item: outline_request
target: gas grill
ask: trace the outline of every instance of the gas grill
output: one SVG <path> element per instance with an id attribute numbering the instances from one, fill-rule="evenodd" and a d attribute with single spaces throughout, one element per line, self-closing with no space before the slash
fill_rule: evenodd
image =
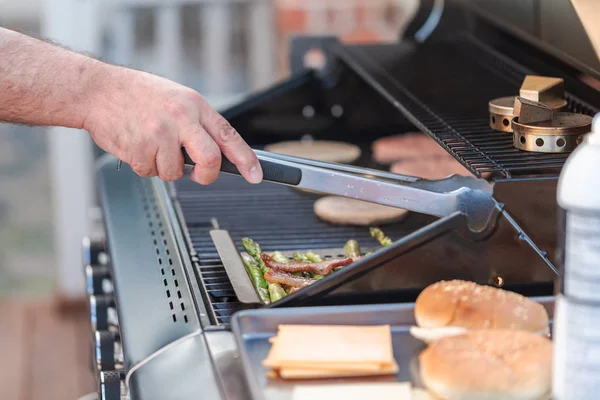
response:
<path id="1" fill-rule="evenodd" d="M 355 165 L 384 170 L 371 156 L 370 145 L 377 138 L 416 130 L 425 132 L 477 178 L 485 178 L 494 184 L 494 198 L 499 204 L 492 229 L 474 237 L 465 227 L 465 216 L 458 214 L 440 218 L 410 212 L 405 220 L 384 227 L 395 243 L 321 281 L 267 307 L 284 307 L 412 302 L 424 286 L 442 279 L 465 279 L 506 288 L 531 296 L 552 295 L 556 266 L 556 234 L 555 197 L 557 177 L 569 153 L 524 152 L 513 147 L 513 134 L 491 130 L 487 103 L 492 99 L 516 94 L 526 75 L 543 75 L 563 78 L 568 111 L 591 115 L 599 111 L 600 92 L 582 82 L 579 75 L 597 76 L 597 65 L 564 55 L 558 47 L 538 44 L 520 19 L 489 18 L 489 1 L 449 2 L 434 33 L 423 41 L 423 27 L 435 21 L 440 2 L 423 2 L 421 10 L 407 32 L 408 39 L 394 45 L 346 46 L 331 37 L 296 38 L 291 46 L 292 77 L 222 113 L 256 150 L 272 142 L 309 137 L 353 142 L 361 147 L 364 153 Z M 346 240 L 355 239 L 364 247 L 377 247 L 366 228 L 330 225 L 315 218 L 312 207 L 319 195 L 267 182 L 250 186 L 241 177 L 222 174 L 215 184 L 203 188 L 185 179 L 172 184 L 137 177 L 126 165 L 117 172 L 115 159 L 105 155 L 97 165 L 106 241 L 99 243 L 86 241 L 84 246 L 95 331 L 101 331 L 94 352 L 100 372 L 99 388 L 102 398 L 112 399 L 127 394 L 134 400 L 194 398 L 249 399 L 229 325 L 233 315 L 240 310 L 264 306 L 242 294 L 250 279 L 234 265 L 243 237 L 253 237 L 267 252 L 313 250 L 325 256 L 337 257 Z M 306 51 L 320 49 L 328 60 L 322 69 L 306 71 L 302 61 Z M 552 5 L 564 7 L 563 1 L 553 1 Z M 514 6 L 508 1 L 505 11 Z"/>

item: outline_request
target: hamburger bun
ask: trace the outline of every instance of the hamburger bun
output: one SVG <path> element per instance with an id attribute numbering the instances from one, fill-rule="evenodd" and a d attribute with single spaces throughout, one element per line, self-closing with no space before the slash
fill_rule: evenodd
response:
<path id="1" fill-rule="evenodd" d="M 438 339 L 446 334 L 461 334 L 460 329 L 504 329 L 528 331 L 540 335 L 547 335 L 549 331 L 549 320 L 547 311 L 542 305 L 519 294 L 488 286 L 479 285 L 473 282 L 455 280 L 438 282 L 429 286 L 422 291 L 415 302 L 415 318 L 419 328 L 410 332 L 416 337 L 427 342 Z"/>
<path id="2" fill-rule="evenodd" d="M 386 137 L 374 141 L 371 147 L 373 156 L 376 161 L 382 164 L 387 164 L 401 160 L 414 160 L 435 158 L 442 157 L 448 157 L 448 153 L 436 142 L 424 133 L 408 133 L 404 134 Z"/>
<path id="3" fill-rule="evenodd" d="M 355 145 L 343 142 L 318 140 L 312 141 L 285 141 L 272 144 L 265 147 L 265 151 L 285 155 L 299 157 L 318 161 L 348 164 L 357 160 L 361 156 L 361 151 L 359 147 Z"/>
<path id="4" fill-rule="evenodd" d="M 549 339 L 529 332 L 512 330 L 475 330 L 464 334 L 441 339 L 428 346 L 419 356 L 420 379 L 429 391 L 447 400 L 546 400 L 550 394 L 552 362 L 552 343 Z"/>
<path id="5" fill-rule="evenodd" d="M 320 219 L 333 224 L 362 226 L 379 225 L 390 223 L 400 220 L 407 214 L 407 210 L 372 203 L 343 197 L 337 196 L 326 196 L 321 198 L 314 203 L 314 213 Z"/>

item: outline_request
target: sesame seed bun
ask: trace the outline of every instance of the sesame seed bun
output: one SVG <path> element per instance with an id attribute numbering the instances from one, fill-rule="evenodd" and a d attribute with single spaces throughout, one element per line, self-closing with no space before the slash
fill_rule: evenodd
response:
<path id="1" fill-rule="evenodd" d="M 543 335 L 549 332 L 549 318 L 546 310 L 542 305 L 519 294 L 488 286 L 479 285 L 473 282 L 454 280 L 452 281 L 440 281 L 425 288 L 418 297 L 415 304 L 415 317 L 419 327 L 434 329 L 454 327 L 460 327 L 468 329 L 505 329 L 522 330 Z"/>
<path id="2" fill-rule="evenodd" d="M 419 356 L 420 379 L 429 391 L 446 400 L 536 400 L 547 399 L 551 389 L 552 343 L 549 339 L 529 332 L 512 330 L 487 330 L 473 330 L 465 334 L 443 338 L 431 344 Z"/>
<path id="3" fill-rule="evenodd" d="M 395 222 L 401 219 L 407 214 L 407 210 L 357 200 L 338 196 L 326 196 L 321 198 L 314 203 L 314 212 L 317 217 L 325 221 L 333 224 L 362 226 L 379 225 Z"/>

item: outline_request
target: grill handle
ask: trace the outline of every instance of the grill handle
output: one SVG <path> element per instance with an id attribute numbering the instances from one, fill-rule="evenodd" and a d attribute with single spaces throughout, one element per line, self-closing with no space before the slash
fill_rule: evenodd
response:
<path id="1" fill-rule="evenodd" d="M 259 160 L 259 162 L 263 171 L 263 180 L 271 182 L 295 186 L 299 184 L 302 177 L 302 173 L 301 169 L 291 166 L 283 165 L 265 160 Z M 220 171 L 231 174 L 241 175 L 236 166 L 223 155 Z M 184 148 L 181 149 L 184 157 L 184 164 L 194 167 L 195 163 Z"/>

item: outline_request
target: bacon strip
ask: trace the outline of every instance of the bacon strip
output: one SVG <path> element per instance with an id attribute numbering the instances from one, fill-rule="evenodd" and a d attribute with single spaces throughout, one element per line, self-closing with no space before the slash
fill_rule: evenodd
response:
<path id="1" fill-rule="evenodd" d="M 286 272 L 278 270 L 273 268 L 266 272 L 264 275 L 265 280 L 272 283 L 279 283 L 284 285 L 291 286 L 297 288 L 302 288 L 308 286 L 317 281 L 317 279 L 312 279 L 301 277 L 296 276 Z"/>
<path id="2" fill-rule="evenodd" d="M 287 263 L 276 262 L 272 257 L 262 252 L 261 257 L 264 262 L 265 262 L 266 266 L 270 268 L 292 273 L 299 272 L 312 272 L 321 275 L 328 275 L 335 268 L 350 265 L 354 260 L 351 258 L 336 259 L 326 260 L 321 262 L 313 263 L 302 261 L 291 261 Z"/>

